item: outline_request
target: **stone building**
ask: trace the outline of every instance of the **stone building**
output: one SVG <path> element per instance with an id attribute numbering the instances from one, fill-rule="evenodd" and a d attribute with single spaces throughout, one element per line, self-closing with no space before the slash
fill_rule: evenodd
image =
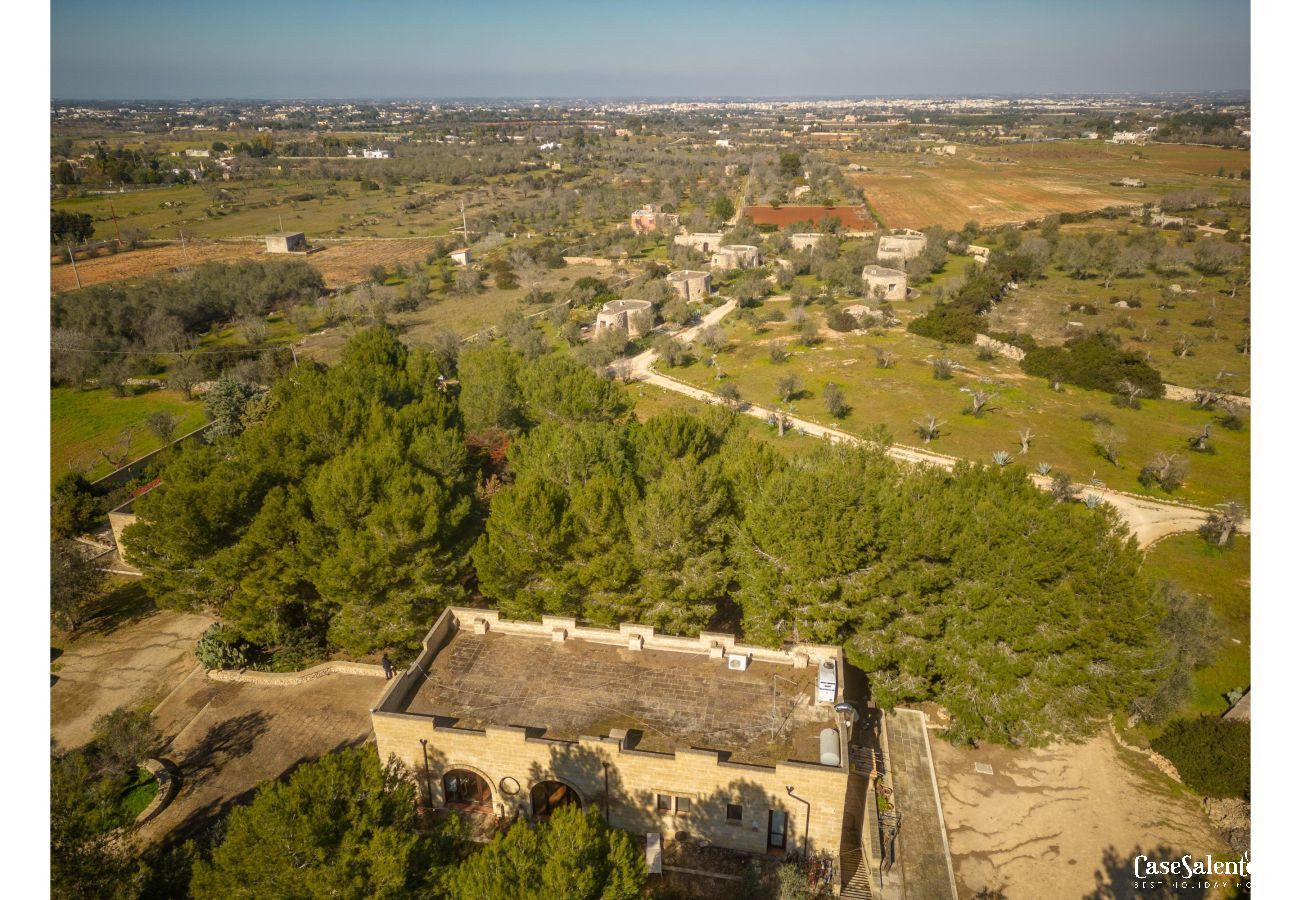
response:
<path id="1" fill-rule="evenodd" d="M 266 236 L 266 252 L 271 253 L 284 253 L 305 252 L 309 249 L 303 232 L 280 232 Z"/>
<path id="2" fill-rule="evenodd" d="M 791 245 L 793 250 L 798 251 L 808 249 L 815 248 L 823 236 L 821 233 L 797 233 L 790 236 Z"/>
<path id="3" fill-rule="evenodd" d="M 629 338 L 635 338 L 643 334 L 643 320 L 650 311 L 653 305 L 648 301 L 637 299 L 621 299 L 607 302 L 601 308 L 597 315 L 595 326 L 596 335 L 608 329 L 617 329 L 625 331 Z"/>
<path id="4" fill-rule="evenodd" d="M 630 223 L 634 232 L 641 233 L 656 231 L 674 231 L 679 225 L 679 218 L 677 214 L 663 212 L 660 204 L 649 204 L 631 213 Z"/>
<path id="5" fill-rule="evenodd" d="M 470 249 L 466 247 L 452 249 L 448 255 L 456 265 L 467 266 L 471 263 L 471 253 Z"/>
<path id="6" fill-rule="evenodd" d="M 674 236 L 674 244 L 681 246 L 686 246 L 709 255 L 713 250 L 721 246 L 723 239 L 723 233 L 700 233 L 693 233 L 679 234 Z"/>
<path id="7" fill-rule="evenodd" d="M 723 245 L 713 252 L 711 259 L 711 267 L 715 269 L 729 270 L 736 269 L 747 269 L 757 267 L 760 261 L 760 256 L 758 248 L 752 245 Z"/>
<path id="8" fill-rule="evenodd" d="M 861 795 L 850 793 L 849 726 L 835 707 L 844 700 L 844 660 L 839 647 L 801 644 L 772 649 L 739 645 L 731 634 L 703 633 L 697 637 L 663 636 L 650 627 L 624 623 L 615 630 L 580 626 L 574 618 L 543 616 L 540 622 L 507 621 L 495 611 L 450 607 L 437 619 L 412 667 L 392 682 L 370 714 L 381 760 L 400 760 L 432 806 L 460 810 L 490 824 L 545 818 L 559 805 L 595 806 L 609 823 L 657 845 L 657 841 L 699 840 L 740 852 L 779 854 L 797 850 L 839 854 L 844 830 L 860 827 Z"/>
<path id="9" fill-rule="evenodd" d="M 690 270 L 679 270 L 669 273 L 666 280 L 668 284 L 679 296 L 688 301 L 704 300 L 711 292 L 711 274 L 707 272 Z"/>
<path id="10" fill-rule="evenodd" d="M 902 300 L 907 299 L 908 279 L 906 273 L 901 270 L 874 265 L 866 265 L 861 273 L 869 296 L 887 301 Z"/>
<path id="11" fill-rule="evenodd" d="M 927 239 L 925 235 L 917 232 L 909 232 L 904 234 L 894 235 L 885 235 L 880 238 L 877 251 L 877 259 L 883 262 L 891 261 L 905 262 L 918 256 L 926 249 Z"/>

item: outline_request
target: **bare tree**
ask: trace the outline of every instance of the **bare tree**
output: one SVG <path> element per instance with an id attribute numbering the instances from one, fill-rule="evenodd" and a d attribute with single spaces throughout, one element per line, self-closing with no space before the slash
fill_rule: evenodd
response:
<path id="1" fill-rule="evenodd" d="M 1180 358 L 1184 358 L 1192 354 L 1192 351 L 1195 345 L 1195 340 L 1183 334 L 1175 343 L 1173 350 L 1176 355 Z"/>
<path id="2" fill-rule="evenodd" d="M 166 411 L 159 410 L 151 413 L 145 418 L 146 426 L 159 437 L 164 444 L 168 444 L 172 442 L 176 429 L 180 423 L 180 418 Z"/>
<path id="3" fill-rule="evenodd" d="M 896 361 L 896 354 L 892 351 L 877 347 L 872 349 L 874 350 L 877 368 L 886 369 L 892 368 Z"/>
<path id="4" fill-rule="evenodd" d="M 971 391 L 971 415 L 978 418 L 986 411 L 988 403 L 997 396 L 996 392 L 989 391 L 979 388 L 977 388 Z"/>
<path id="5" fill-rule="evenodd" d="M 237 329 L 244 342 L 251 346 L 261 345 L 265 340 L 267 333 L 267 325 L 265 319 L 260 316 L 251 315 L 243 318 L 239 321 Z"/>
<path id="6" fill-rule="evenodd" d="M 942 426 L 947 422 L 940 421 L 933 414 L 928 414 L 919 420 L 913 420 L 917 432 L 922 441 L 927 444 L 939 436 Z"/>
<path id="7" fill-rule="evenodd" d="M 1148 487 L 1157 485 L 1167 492 L 1172 492 L 1186 479 L 1188 472 L 1188 464 L 1185 458 L 1176 454 L 1158 451 L 1139 474 L 1139 482 Z"/>
<path id="8" fill-rule="evenodd" d="M 1027 426 L 1020 429 L 1018 433 L 1020 444 L 1020 454 L 1023 455 L 1029 452 L 1031 442 L 1034 436 L 1030 427 Z"/>
<path id="9" fill-rule="evenodd" d="M 186 354 L 177 358 L 176 362 L 172 365 L 168 373 L 168 382 L 171 387 L 182 392 L 186 400 L 192 399 L 194 386 L 202 379 L 203 373 L 201 368 L 195 359 L 190 355 Z"/>
<path id="10" fill-rule="evenodd" d="M 1234 501 L 1230 501 L 1219 506 L 1215 512 L 1211 514 L 1199 529 L 1201 535 L 1210 543 L 1219 547 L 1225 547 L 1229 545 L 1233 537 L 1237 532 L 1245 518 L 1245 510 L 1242 505 Z"/>
<path id="11" fill-rule="evenodd" d="M 1119 454 L 1127 440 L 1126 435 L 1118 429 L 1110 426 L 1095 425 L 1094 430 L 1094 446 L 1102 457 L 1113 464 L 1118 466 L 1118 460 Z"/>
<path id="12" fill-rule="evenodd" d="M 1209 443 L 1211 431 L 1211 424 L 1205 424 L 1199 433 L 1194 435 L 1189 438 L 1189 444 L 1192 450 L 1198 452 L 1208 452 L 1210 448 Z"/>
<path id="13" fill-rule="evenodd" d="M 797 375 L 791 374 L 785 374 L 777 381 L 777 391 L 780 398 L 784 403 L 789 403 L 794 396 L 800 392 L 801 388 L 801 382 Z"/>
<path id="14" fill-rule="evenodd" d="M 1116 404 L 1128 408 L 1137 409 L 1141 407 L 1140 399 L 1146 395 L 1146 390 L 1130 380 L 1124 379 L 1117 383 Z"/>
<path id="15" fill-rule="evenodd" d="M 106 447 L 96 449 L 101 457 L 116 469 L 120 468 L 130 461 L 132 447 L 138 428 L 133 426 L 123 429 L 118 435 L 114 443 Z"/>

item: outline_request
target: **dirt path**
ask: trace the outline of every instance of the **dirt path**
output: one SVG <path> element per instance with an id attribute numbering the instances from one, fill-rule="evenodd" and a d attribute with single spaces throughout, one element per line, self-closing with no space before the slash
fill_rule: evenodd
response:
<path id="1" fill-rule="evenodd" d="M 1086 485 L 1078 485 L 1087 492 L 1096 494 L 1116 509 L 1128 524 L 1140 546 L 1145 547 L 1170 534 L 1196 530 L 1209 516 L 1209 511 L 1201 508 L 1166 502 Z M 666 376 L 654 369 L 658 356 L 652 349 L 624 361 L 630 377 L 708 403 L 726 402 L 716 394 Z M 886 451 L 891 457 L 909 463 L 938 466 L 950 470 L 958 462 L 957 458 L 912 447 L 893 445 Z M 801 433 L 834 441 L 862 443 L 862 438 L 811 421 L 786 415 L 789 426 Z M 691 341 L 705 328 L 719 322 L 736 307 L 735 300 L 729 300 L 709 313 L 696 325 L 673 334 L 684 343 Z M 774 410 L 749 403 L 743 410 L 744 414 L 767 421 L 777 414 Z M 1039 487 L 1045 489 L 1050 486 L 1050 479 L 1031 473 L 1030 478 Z M 1250 519 L 1245 519 L 1240 527 L 1241 532 L 1250 533 Z"/>
<path id="2" fill-rule="evenodd" d="M 102 635 L 80 639 L 55 660 L 57 681 L 51 687 L 51 734 L 60 749 L 74 749 L 90 741 L 95 719 L 121 706 L 161 700 L 194 669 L 195 661 L 192 650 L 200 635 L 213 620 L 206 616 L 168 611 L 161 611 Z"/>
<path id="3" fill-rule="evenodd" d="M 1132 897 L 1133 856 L 1139 853 L 1161 858 L 1212 853 L 1221 858 L 1234 858 L 1211 827 L 1195 798 L 1135 755 L 1118 747 L 1107 733 L 1085 743 L 1026 750 L 989 746 L 974 750 L 958 748 L 940 739 L 931 739 L 959 894 L 968 899 L 984 888 L 1002 889 L 1007 900 L 1046 897 Z M 977 774 L 975 764 L 991 765 L 994 774 Z"/>

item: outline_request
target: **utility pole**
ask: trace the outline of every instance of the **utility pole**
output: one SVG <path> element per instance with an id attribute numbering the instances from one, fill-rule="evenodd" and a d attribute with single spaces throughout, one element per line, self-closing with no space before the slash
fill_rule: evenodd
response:
<path id="1" fill-rule="evenodd" d="M 463 197 L 460 201 L 460 209 L 462 216 L 462 223 L 465 246 L 468 247 L 469 243 L 469 235 Z"/>
<path id="2" fill-rule="evenodd" d="M 70 242 L 67 247 L 69 257 L 78 290 L 82 287 L 75 261 L 75 257 Z"/>
<path id="3" fill-rule="evenodd" d="M 109 200 L 110 211 L 115 231 L 117 243 L 120 249 L 122 243 L 118 222 L 112 202 Z"/>
<path id="4" fill-rule="evenodd" d="M 185 261 L 186 269 L 190 268 L 190 264 L 187 249 L 183 232 L 184 229 L 178 228 L 182 249 L 183 257 Z"/>

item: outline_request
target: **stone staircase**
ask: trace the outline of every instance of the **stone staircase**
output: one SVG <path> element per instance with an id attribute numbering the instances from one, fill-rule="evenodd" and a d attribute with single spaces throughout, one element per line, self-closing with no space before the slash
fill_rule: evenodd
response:
<path id="1" fill-rule="evenodd" d="M 871 885 L 871 868 L 861 849 L 842 851 L 840 862 L 842 875 L 851 874 L 847 881 L 843 883 L 839 895 L 842 900 L 872 900 L 873 896 Z"/>

